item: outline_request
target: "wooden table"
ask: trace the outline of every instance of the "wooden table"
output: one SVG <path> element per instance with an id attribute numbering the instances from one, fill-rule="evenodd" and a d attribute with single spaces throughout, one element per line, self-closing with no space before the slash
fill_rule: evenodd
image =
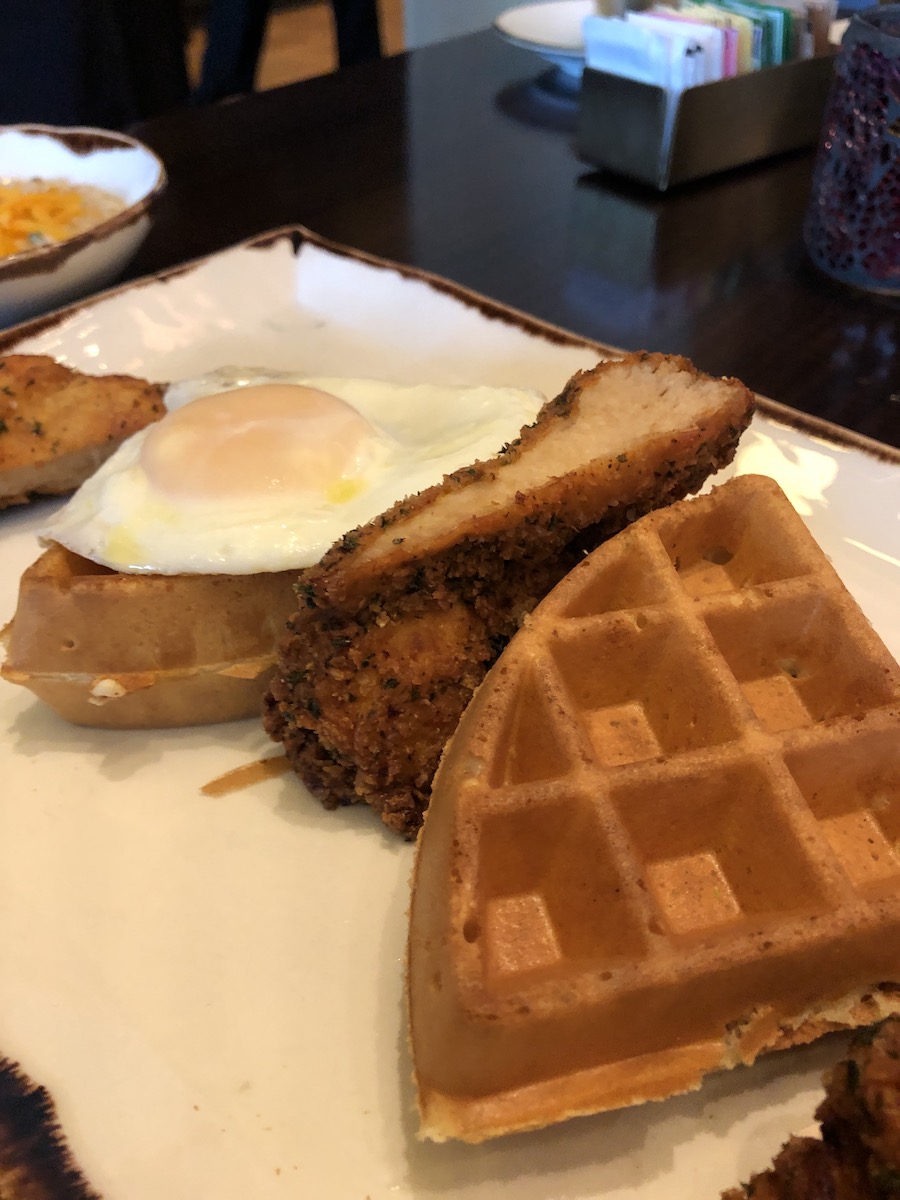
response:
<path id="1" fill-rule="evenodd" d="M 900 302 L 847 290 L 821 276 L 807 260 L 800 236 L 814 156 L 803 151 L 661 195 L 599 172 L 579 160 L 573 143 L 578 100 L 554 87 L 541 60 L 489 31 L 217 106 L 186 111 L 141 124 L 135 132 L 162 155 L 171 176 L 153 231 L 132 268 L 131 276 L 155 271 L 280 225 L 301 223 L 328 238 L 445 275 L 492 298 L 609 345 L 684 353 L 709 372 L 736 375 L 764 395 L 895 445 L 900 445 Z"/>

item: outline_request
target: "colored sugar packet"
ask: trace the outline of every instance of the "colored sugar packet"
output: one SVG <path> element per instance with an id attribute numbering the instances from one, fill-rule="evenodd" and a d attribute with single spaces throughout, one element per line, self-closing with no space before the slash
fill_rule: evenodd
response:
<path id="1" fill-rule="evenodd" d="M 715 81 L 723 77 L 724 36 L 721 30 L 711 26 L 687 21 L 674 21 L 675 29 L 669 18 L 646 12 L 626 12 L 627 23 L 639 26 L 667 38 L 673 38 L 674 54 L 678 57 L 679 38 L 688 39 L 684 56 L 685 70 L 684 86 L 693 86 L 697 84 Z"/>
<path id="2" fill-rule="evenodd" d="M 735 76 L 738 72 L 738 33 L 731 23 L 732 16 L 714 9 L 712 19 L 709 13 L 698 6 L 686 6 L 679 11 L 664 5 L 655 5 L 648 11 L 654 16 L 667 20 L 691 24 L 696 27 L 713 27 L 721 32 L 721 60 L 718 78 L 727 78 Z"/>
<path id="3" fill-rule="evenodd" d="M 714 3 L 693 4 L 687 3 L 679 10 L 694 20 L 707 22 L 713 24 L 731 34 L 736 62 L 736 73 L 741 74 L 747 73 L 754 69 L 753 54 L 754 25 L 750 18 L 720 8 Z"/>

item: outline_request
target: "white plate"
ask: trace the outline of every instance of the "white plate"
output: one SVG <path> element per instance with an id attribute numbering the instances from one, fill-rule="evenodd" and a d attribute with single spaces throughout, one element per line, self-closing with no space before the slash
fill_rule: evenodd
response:
<path id="1" fill-rule="evenodd" d="M 549 0 L 544 3 L 528 4 L 505 10 L 494 20 L 494 27 L 512 43 L 535 52 L 573 79 L 580 79 L 584 67 L 585 45 L 582 28 L 585 18 L 598 10 L 592 0 Z"/>
<path id="2" fill-rule="evenodd" d="M 107 1200 L 267 1200 L 271 1197 L 395 1200 L 447 1194 L 472 1200 L 711 1197 L 765 1163 L 790 1131 L 808 1127 L 834 1041 L 710 1079 L 700 1093 L 476 1147 L 419 1145 L 415 1139 L 402 1001 L 403 958 L 411 849 L 384 831 L 366 809 L 324 813 L 293 778 L 272 779 L 218 800 L 200 794 L 204 782 L 271 749 L 255 722 L 191 730 L 128 733 L 82 730 L 66 725 L 19 688 L 0 683 L 0 1049 L 52 1091 L 67 1136 L 86 1174 Z M 0 339 L 0 348 L 48 352 L 86 371 L 131 371 L 168 379 L 235 361 L 395 379 L 529 384 L 553 393 L 575 369 L 597 361 L 597 347 L 454 287 L 296 234 L 271 236 L 159 279 L 118 290 Z M 736 469 L 769 472 L 781 481 L 894 653 L 898 653 L 900 454 L 824 427 L 815 431 L 789 413 L 757 416 L 743 442 Z M 38 553 L 34 532 L 51 505 L 0 516 L 0 622 L 13 611 L 18 573 Z"/>

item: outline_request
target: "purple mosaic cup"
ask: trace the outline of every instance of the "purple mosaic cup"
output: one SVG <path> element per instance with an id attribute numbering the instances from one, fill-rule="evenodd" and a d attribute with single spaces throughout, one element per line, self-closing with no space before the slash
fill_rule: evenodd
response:
<path id="1" fill-rule="evenodd" d="M 850 285 L 887 294 L 900 294 L 900 3 L 872 8 L 853 16 L 836 59 L 835 76 L 828 103 L 814 173 L 811 197 L 804 224 L 804 242 L 814 263 L 827 274 Z"/>

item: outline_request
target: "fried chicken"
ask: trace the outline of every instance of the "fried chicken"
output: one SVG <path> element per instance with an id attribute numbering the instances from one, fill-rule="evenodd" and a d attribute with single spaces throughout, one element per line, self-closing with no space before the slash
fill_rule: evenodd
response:
<path id="1" fill-rule="evenodd" d="M 853 1036 L 846 1059 L 839 1062 L 826 1078 L 826 1096 L 815 1114 L 821 1124 L 822 1138 L 791 1138 L 774 1160 L 772 1167 L 724 1195 L 724 1200 L 856 1200 L 885 1200 L 900 1196 L 900 1017 L 894 1016 Z"/>
<path id="2" fill-rule="evenodd" d="M 477 686 L 523 619 L 585 553 L 644 513 L 685 496 L 731 459 L 754 406 L 751 393 L 736 380 L 716 380 L 697 372 L 687 360 L 637 353 L 576 375 L 519 438 L 490 461 L 461 470 L 340 540 L 317 565 L 302 572 L 296 589 L 301 605 L 281 646 L 278 671 L 266 700 L 264 722 L 272 738 L 283 743 L 295 770 L 326 807 L 365 801 L 397 832 L 411 838 L 420 825 L 441 751 Z"/>
<path id="3" fill-rule="evenodd" d="M 0 508 L 26 503 L 35 495 L 62 494 L 76 489 L 127 437 L 163 416 L 162 386 L 124 375 L 89 376 L 41 355 L 11 355 L 0 359 Z"/>

